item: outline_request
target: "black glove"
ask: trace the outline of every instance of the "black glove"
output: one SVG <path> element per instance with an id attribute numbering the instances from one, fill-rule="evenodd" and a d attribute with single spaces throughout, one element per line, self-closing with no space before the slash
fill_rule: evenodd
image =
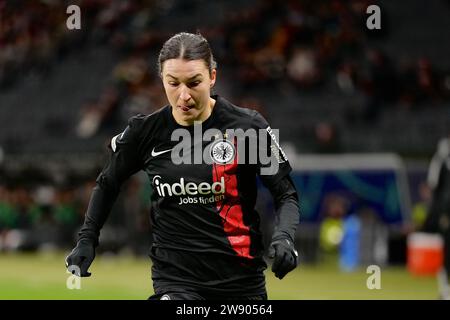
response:
<path id="1" fill-rule="evenodd" d="M 298 263 L 298 254 L 293 244 L 289 239 L 283 238 L 284 239 L 273 240 L 269 248 L 268 254 L 269 258 L 274 258 L 272 266 L 272 270 L 277 278 L 282 279 L 286 274 L 295 269 Z"/>
<path id="2" fill-rule="evenodd" d="M 82 239 L 78 241 L 76 247 L 72 251 L 66 258 L 65 262 L 66 266 L 69 270 L 69 271 L 78 276 L 87 277 L 91 276 L 91 274 L 88 270 L 95 257 L 95 248 L 94 243 L 86 239 Z M 74 269 L 73 266 L 79 267 Z M 81 271 L 81 275 L 79 274 Z"/>

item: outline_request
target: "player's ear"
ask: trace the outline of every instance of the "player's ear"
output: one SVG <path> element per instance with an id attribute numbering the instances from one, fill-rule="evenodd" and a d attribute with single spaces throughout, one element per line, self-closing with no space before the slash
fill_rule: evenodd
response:
<path id="1" fill-rule="evenodd" d="M 214 85 L 216 80 L 216 76 L 217 72 L 216 69 L 212 69 L 210 73 L 210 77 L 211 81 L 210 85 L 211 89 Z"/>

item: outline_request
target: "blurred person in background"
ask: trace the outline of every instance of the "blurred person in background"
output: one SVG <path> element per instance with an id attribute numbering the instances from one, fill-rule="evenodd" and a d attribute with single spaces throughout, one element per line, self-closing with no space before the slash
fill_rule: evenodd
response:
<path id="1" fill-rule="evenodd" d="M 111 153 L 109 162 L 99 175 L 88 206 L 84 223 L 80 231 L 77 245 L 66 259 L 66 267 L 78 266 L 78 276 L 90 276 L 88 270 L 94 259 L 101 229 L 106 221 L 123 182 L 138 171 L 145 170 L 153 187 L 151 216 L 153 232 L 153 242 L 149 253 L 153 263 L 152 276 L 155 294 L 149 298 L 155 300 L 179 300 L 230 299 L 267 300 L 264 271 L 267 266 L 263 258 L 264 250 L 261 233 L 259 229 L 260 218 L 255 209 L 257 190 L 256 177 L 259 176 L 274 198 L 277 219 L 269 248 L 269 257 L 273 258 L 272 270 L 280 280 L 298 265 L 298 255 L 294 245 L 295 232 L 299 221 L 298 195 L 290 175 L 292 169 L 265 119 L 256 111 L 237 107 L 220 96 L 210 94 L 216 80 L 216 65 L 208 41 L 199 34 L 179 33 L 166 41 L 159 55 L 158 66 L 169 105 L 147 116 L 139 115 L 131 118 L 126 129 L 112 139 L 110 145 Z M 254 164 L 236 162 L 239 156 L 247 159 L 236 146 L 236 137 L 221 136 L 228 129 L 261 130 L 267 143 L 261 149 L 280 165 L 269 174 L 261 174 L 260 170 L 268 167 L 259 160 Z M 175 164 L 172 150 L 179 144 L 170 137 L 177 130 L 194 134 L 199 122 L 202 126 L 200 130 L 217 129 L 214 141 L 189 141 L 190 150 L 184 150 L 190 158 L 199 144 L 203 155 L 209 155 L 211 162 L 198 164 L 185 163 Z M 246 143 L 249 148 L 256 147 Z"/>
<path id="2" fill-rule="evenodd" d="M 430 187 L 427 181 L 421 181 L 417 187 L 418 199 L 414 204 L 412 210 L 412 218 L 413 226 L 414 230 L 421 230 L 424 224 L 427 217 L 431 202 L 432 192 Z"/>
<path id="3" fill-rule="evenodd" d="M 365 108 L 363 117 L 368 124 L 378 120 L 378 116 L 380 115 L 384 108 L 395 103 L 398 97 L 398 90 L 397 86 L 398 78 L 396 71 L 391 60 L 384 52 L 375 49 L 367 50 L 367 59 L 369 67 L 369 76 L 367 80 L 365 91 L 366 91 L 367 101 Z"/>
<path id="4" fill-rule="evenodd" d="M 450 299 L 448 277 L 450 274 L 450 136 L 439 141 L 436 152 L 431 161 L 428 174 L 428 183 L 432 191 L 432 199 L 428 214 L 423 227 L 423 231 L 433 233 L 440 233 L 444 240 L 444 268 L 439 276 L 440 282 L 441 298 L 446 299 Z"/>
<path id="5" fill-rule="evenodd" d="M 339 134 L 337 126 L 332 123 L 325 121 L 321 121 L 315 125 L 314 131 L 315 153 L 339 153 L 343 151 L 341 146 Z"/>

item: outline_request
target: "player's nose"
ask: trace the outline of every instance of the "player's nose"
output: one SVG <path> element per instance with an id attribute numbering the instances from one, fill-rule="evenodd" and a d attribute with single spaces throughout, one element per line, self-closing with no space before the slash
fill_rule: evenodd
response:
<path id="1" fill-rule="evenodd" d="M 179 98 L 184 102 L 190 101 L 189 100 L 191 97 L 189 92 L 189 88 L 188 88 L 185 86 L 184 85 L 181 89 L 180 96 Z"/>

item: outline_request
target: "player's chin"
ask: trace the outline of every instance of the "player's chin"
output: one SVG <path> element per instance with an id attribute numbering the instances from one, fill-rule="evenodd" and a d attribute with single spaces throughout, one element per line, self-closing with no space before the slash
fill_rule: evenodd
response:
<path id="1" fill-rule="evenodd" d="M 177 107 L 177 112 L 180 117 L 181 118 L 186 121 L 194 119 L 197 117 L 197 110 L 194 108 L 190 108 L 189 110 L 178 108 Z"/>

